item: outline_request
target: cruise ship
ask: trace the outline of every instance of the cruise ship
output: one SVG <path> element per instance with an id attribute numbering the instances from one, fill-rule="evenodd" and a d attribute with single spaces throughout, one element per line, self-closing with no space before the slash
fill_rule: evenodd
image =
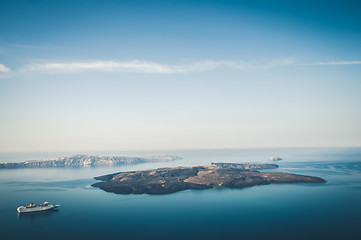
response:
<path id="1" fill-rule="evenodd" d="M 30 203 L 30 205 L 26 206 L 21 206 L 17 208 L 17 211 L 20 213 L 40 212 L 43 211 L 55 210 L 56 208 L 60 206 L 61 205 L 55 205 L 49 203 L 49 202 L 45 202 L 41 204 L 36 204 Z"/>

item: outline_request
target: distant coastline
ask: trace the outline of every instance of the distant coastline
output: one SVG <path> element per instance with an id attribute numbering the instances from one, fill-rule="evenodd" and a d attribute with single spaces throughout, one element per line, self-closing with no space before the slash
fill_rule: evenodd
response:
<path id="1" fill-rule="evenodd" d="M 107 156 L 85 155 L 69 155 L 71 156 L 66 156 L 48 159 L 46 160 L 37 160 L 27 161 L 15 163 L 0 163 L 0 169 L 9 168 L 50 168 L 59 167 L 57 168 L 66 167 L 92 167 L 114 165 L 120 165 L 137 164 L 149 162 L 165 162 L 178 160 L 182 159 L 181 157 L 169 155 L 160 156 L 142 157 L 113 156 Z"/>

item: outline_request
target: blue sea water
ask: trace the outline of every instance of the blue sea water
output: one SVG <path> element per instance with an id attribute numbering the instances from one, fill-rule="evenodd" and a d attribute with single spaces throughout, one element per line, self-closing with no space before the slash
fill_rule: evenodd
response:
<path id="1" fill-rule="evenodd" d="M 98 152 L 89 154 L 111 155 L 146 156 L 169 154 L 181 156 L 183 160 L 164 163 L 151 163 L 124 166 L 93 168 L 27 169 L 0 169 L 0 239 L 7 239 L 229 239 L 361 239 L 361 148 L 354 148 L 305 148 L 283 149 L 235 149 L 139 152 Z M 89 186 L 96 181 L 92 177 L 122 171 L 148 169 L 160 167 L 189 166 L 208 164 L 212 162 L 267 162 L 268 157 L 277 155 L 285 159 L 277 163 L 280 167 L 278 171 L 323 177 L 328 182 L 324 184 L 278 184 L 239 189 L 228 189 L 222 188 L 206 190 L 188 190 L 168 195 L 117 195 Z M 46 201 L 62 205 L 58 211 L 27 215 L 17 215 L 16 207 L 33 202 L 39 203 Z M 11 162 L 44 159 L 73 153 L 10 153 L 0 155 L 0 162 Z"/>

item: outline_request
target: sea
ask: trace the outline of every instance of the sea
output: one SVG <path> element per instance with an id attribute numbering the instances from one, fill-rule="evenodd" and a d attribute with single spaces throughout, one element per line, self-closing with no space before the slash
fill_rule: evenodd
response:
<path id="1" fill-rule="evenodd" d="M 12 239 L 63 240 L 81 239 L 231 239 L 361 239 L 361 146 L 347 148 L 289 148 L 267 149 L 236 149 L 145 151 L 132 152 L 120 151 L 116 152 L 22 153 L 0 153 L 0 162 L 17 162 L 29 160 L 39 160 L 73 154 L 86 154 L 115 156 L 153 156 L 170 154 L 182 157 L 184 159 L 171 162 L 158 162 L 110 167 L 8 169 L 0 169 L 0 239 L 5 240 Z M 272 171 L 300 174 L 322 177 L 328 183 L 273 184 L 240 189 L 219 188 L 204 190 L 187 190 L 171 194 L 159 195 L 120 195 L 106 192 L 90 185 L 97 182 L 94 177 L 117 172 L 168 167 L 207 165 L 214 162 L 255 163 L 269 163 L 268 157 L 278 156 L 284 159 L 275 163 L 280 167 Z M 16 207 L 31 203 L 41 203 L 45 201 L 61 205 L 57 211 L 33 214 L 17 214 Z"/>

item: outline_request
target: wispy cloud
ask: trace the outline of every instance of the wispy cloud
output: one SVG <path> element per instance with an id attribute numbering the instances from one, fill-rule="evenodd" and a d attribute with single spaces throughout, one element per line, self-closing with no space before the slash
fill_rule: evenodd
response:
<path id="1" fill-rule="evenodd" d="M 0 64 L 0 79 L 11 78 L 12 76 L 12 71 L 4 65 L 2 64 Z"/>
<path id="2" fill-rule="evenodd" d="M 72 62 L 36 62 L 28 64 L 15 71 L 12 71 L 0 63 L 0 70 L 1 78 L 8 78 L 18 74 L 34 72 L 35 73 L 46 74 L 73 73 L 91 71 L 116 72 L 152 73 L 157 74 L 173 74 L 199 72 L 205 72 L 222 69 L 229 69 L 237 71 L 260 71 L 283 66 L 309 66 L 332 65 L 352 65 L 361 64 L 361 61 L 340 61 L 318 62 L 303 64 L 296 63 L 295 58 L 283 58 L 279 59 L 275 59 L 267 62 L 235 61 L 222 61 L 206 60 L 181 64 L 165 64 L 149 61 L 140 60 L 122 61 L 94 61 Z"/>
<path id="3" fill-rule="evenodd" d="M 2 64 L 0 64 L 0 72 L 5 72 L 6 73 L 11 72 L 11 70 Z"/>
<path id="4" fill-rule="evenodd" d="M 85 71 L 89 70 L 98 71 L 108 71 L 131 72 L 154 73 L 165 74 L 209 71 L 221 68 L 228 68 L 242 71 L 249 70 L 264 70 L 280 66 L 290 65 L 294 64 L 294 59 L 290 58 L 286 58 L 284 59 L 278 59 L 263 63 L 254 63 L 242 61 L 213 61 L 209 60 L 201 61 L 180 65 L 170 65 L 147 61 L 136 60 L 128 61 L 102 61 L 80 62 L 63 62 L 37 63 L 29 64 L 22 68 L 22 71 L 34 71 L 56 73 L 61 73 Z"/>
<path id="5" fill-rule="evenodd" d="M 173 73 L 185 71 L 177 66 L 170 66 L 153 62 L 150 62 L 134 60 L 134 61 L 125 62 L 109 61 L 103 61 L 81 62 L 76 62 L 66 63 L 62 62 L 52 63 L 38 63 L 26 65 L 23 69 L 25 71 L 34 71 L 57 72 L 74 72 L 90 70 L 101 71 L 114 71 L 135 72 L 158 73 Z"/>
<path id="6" fill-rule="evenodd" d="M 24 48 L 33 49 L 37 49 L 44 48 L 44 46 L 36 45 L 20 44 L 9 44 L 6 46 L 17 48 Z"/>
<path id="7" fill-rule="evenodd" d="M 307 65 L 350 65 L 361 64 L 361 61 L 332 61 L 328 62 L 318 62 L 310 64 L 304 64 Z"/>

